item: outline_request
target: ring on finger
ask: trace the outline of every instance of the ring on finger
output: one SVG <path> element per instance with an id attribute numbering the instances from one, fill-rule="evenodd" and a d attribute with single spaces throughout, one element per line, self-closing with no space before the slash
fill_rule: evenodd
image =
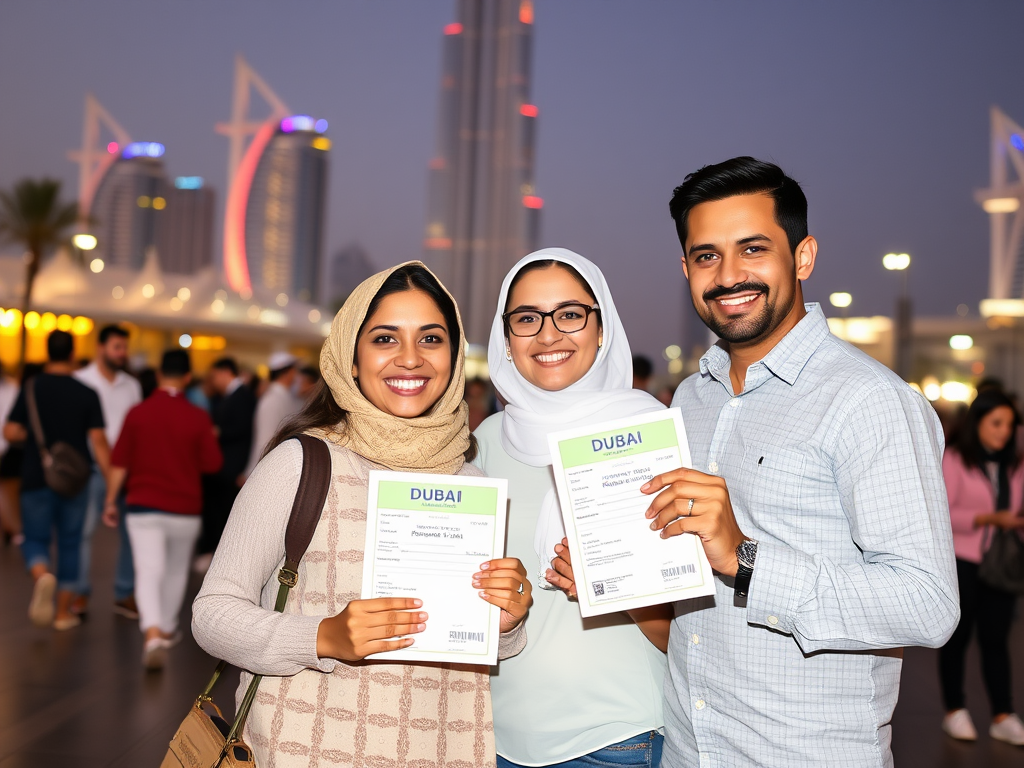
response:
<path id="1" fill-rule="evenodd" d="M 692 514 L 692 511 L 694 506 L 695 500 L 691 497 L 688 502 L 687 512 L 687 516 L 688 515 Z"/>
<path id="2" fill-rule="evenodd" d="M 524 583 L 521 582 L 518 589 L 518 594 L 520 594 L 520 595 L 524 593 Z"/>

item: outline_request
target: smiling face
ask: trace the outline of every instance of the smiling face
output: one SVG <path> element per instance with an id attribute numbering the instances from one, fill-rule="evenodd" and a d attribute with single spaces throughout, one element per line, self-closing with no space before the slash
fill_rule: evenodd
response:
<path id="1" fill-rule="evenodd" d="M 509 334 L 506 329 L 506 341 L 516 368 L 529 382 L 546 391 L 558 391 L 564 389 L 582 378 L 594 363 L 600 346 L 601 330 L 598 313 L 591 313 L 584 328 L 574 333 L 564 333 L 556 328 L 550 317 L 543 318 L 541 330 L 536 336 L 526 337 Z M 507 311 L 534 310 L 546 312 L 572 304 L 590 307 L 596 304 L 595 298 L 580 283 L 572 273 L 556 264 L 550 267 L 528 271 L 518 280 L 509 296 Z"/>
<path id="2" fill-rule="evenodd" d="M 704 323 L 718 336 L 734 345 L 752 346 L 780 338 L 797 323 L 804 313 L 802 293 L 799 281 L 810 277 L 818 245 L 810 235 L 792 252 L 785 232 L 775 219 L 775 203 L 767 193 L 735 196 L 696 205 L 689 211 L 687 241 L 684 247 L 683 268 L 688 280 L 693 304 Z"/>
<path id="3" fill-rule="evenodd" d="M 366 321 L 358 339 L 352 373 L 363 395 L 380 411 L 403 418 L 412 418 L 424 414 L 441 398 L 448 386 L 452 371 L 452 353 L 449 341 L 449 332 L 443 315 L 430 295 L 415 289 L 391 294 L 383 298 L 376 310 Z"/>

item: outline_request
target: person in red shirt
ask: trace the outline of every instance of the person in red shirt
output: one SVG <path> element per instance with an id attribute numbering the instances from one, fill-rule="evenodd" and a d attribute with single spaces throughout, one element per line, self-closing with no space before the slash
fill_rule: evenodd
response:
<path id="1" fill-rule="evenodd" d="M 189 403 L 183 392 L 191 377 L 190 359 L 184 349 L 165 352 L 158 375 L 158 390 L 128 413 L 111 458 L 111 473 L 108 479 L 104 523 L 116 527 L 119 512 L 116 501 L 122 487 L 126 485 L 126 522 L 133 553 L 136 576 L 136 597 L 144 639 L 143 665 L 148 669 L 161 669 L 166 661 L 167 650 L 179 641 L 178 619 L 185 593 L 191 556 L 200 531 L 202 502 L 201 475 L 217 472 L 224 462 L 212 421 L 205 411 Z"/>

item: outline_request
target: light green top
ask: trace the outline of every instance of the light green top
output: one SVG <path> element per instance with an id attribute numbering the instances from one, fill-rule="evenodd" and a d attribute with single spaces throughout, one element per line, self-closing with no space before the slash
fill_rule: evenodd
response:
<path id="1" fill-rule="evenodd" d="M 652 645 L 627 615 L 621 613 L 582 620 L 577 603 L 569 601 L 561 591 L 543 590 L 534 584 L 534 602 L 526 622 L 528 645 L 519 655 L 502 661 L 490 679 L 497 753 L 520 765 L 538 766 L 564 762 L 645 732 L 662 729 L 662 690 L 666 657 Z M 508 479 L 509 508 L 507 556 L 521 559 L 532 578 L 539 571 L 533 540 L 542 500 L 554 484 L 550 467 L 529 467 L 508 455 L 500 442 L 501 413 L 487 418 L 475 432 L 481 450 L 474 463 L 490 477 Z"/>

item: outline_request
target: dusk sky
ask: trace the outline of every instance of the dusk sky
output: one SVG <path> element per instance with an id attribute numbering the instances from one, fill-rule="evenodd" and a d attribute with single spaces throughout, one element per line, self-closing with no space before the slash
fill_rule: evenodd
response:
<path id="1" fill-rule="evenodd" d="M 624 0 L 536 0 L 533 99 L 539 108 L 536 180 L 544 202 L 541 244 L 569 247 L 605 269 L 635 350 L 655 356 L 693 319 L 667 204 L 673 188 L 693 169 L 743 153 L 775 161 L 802 184 L 810 201 L 810 227 L 821 243 L 817 270 L 804 287 L 807 298 L 826 302 L 831 291 L 849 290 L 855 299 L 850 314 L 890 314 L 900 282 L 881 267 L 881 255 L 894 250 L 912 253 L 911 291 L 918 314 L 950 316 L 964 302 L 974 316 L 988 288 L 988 218 L 972 198 L 974 190 L 988 185 L 989 108 L 994 104 L 1024 124 L 1024 3 L 1018 1 L 862 0 L 855 2 Z M 77 194 L 77 169 L 65 154 L 80 144 L 84 95 L 90 90 L 135 139 L 163 142 L 170 175 L 202 175 L 224 203 L 228 142 L 213 126 L 230 118 L 234 54 L 240 51 L 292 110 L 328 119 L 332 141 L 326 255 L 351 242 L 361 242 L 379 267 L 422 256 L 428 165 L 436 139 L 442 27 L 455 18 L 455 0 L 291 2 L 170 2 L 5 0 L 0 8 L 0 189 L 25 176 L 62 178 L 69 199 Z"/>

